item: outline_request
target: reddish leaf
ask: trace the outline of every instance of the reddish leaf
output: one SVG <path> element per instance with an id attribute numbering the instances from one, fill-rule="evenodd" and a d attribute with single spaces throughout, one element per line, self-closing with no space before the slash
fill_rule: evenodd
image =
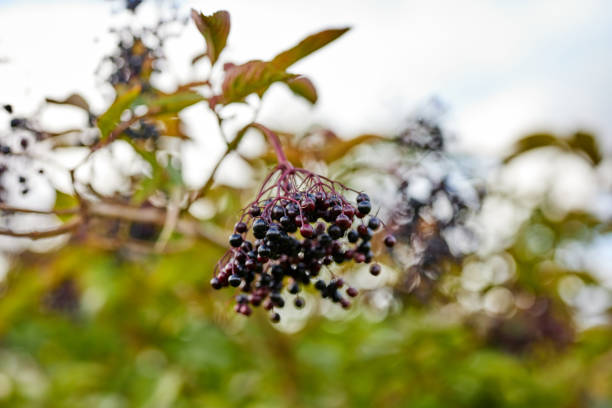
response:
<path id="1" fill-rule="evenodd" d="M 191 15 L 198 29 L 204 37 L 207 45 L 206 53 L 213 65 L 216 62 L 224 48 L 225 48 L 230 29 L 230 14 L 226 11 L 216 11 L 212 16 L 207 16 L 192 9 L 191 11 Z"/>
<path id="2" fill-rule="evenodd" d="M 273 82 L 285 81 L 296 76 L 279 69 L 270 63 L 259 60 L 254 60 L 240 65 L 226 65 L 226 69 L 225 78 L 222 85 L 222 95 L 218 95 L 212 98 L 210 102 L 213 106 L 217 103 L 228 104 L 234 102 L 241 102 L 250 94 L 255 93 L 261 97 Z"/>
<path id="3" fill-rule="evenodd" d="M 285 81 L 286 83 L 293 93 L 306 99 L 310 102 L 314 104 L 318 98 L 316 89 L 311 81 L 307 78 L 302 76 L 297 76 L 299 77 L 291 78 Z"/>
<path id="4" fill-rule="evenodd" d="M 277 55 L 271 62 L 279 69 L 284 70 L 299 60 L 321 48 L 339 37 L 349 30 L 347 26 L 346 28 L 325 30 L 307 37 L 295 46 Z"/>

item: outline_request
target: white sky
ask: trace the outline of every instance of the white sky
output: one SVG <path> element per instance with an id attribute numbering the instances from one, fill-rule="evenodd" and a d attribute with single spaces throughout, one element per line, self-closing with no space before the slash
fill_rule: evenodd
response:
<path id="1" fill-rule="evenodd" d="M 389 1 L 311 0 L 307 2 L 228 0 L 191 0 L 182 3 L 185 10 L 194 7 L 208 13 L 221 8 L 229 10 L 232 16 L 232 31 L 224 58 L 241 62 L 251 58 L 269 58 L 309 33 L 332 26 L 350 25 L 354 28 L 337 42 L 293 67 L 293 71 L 309 75 L 319 88 L 320 102 L 314 109 L 293 97 L 281 86 L 275 87 L 264 103 L 261 121 L 279 127 L 292 128 L 317 123 L 328 124 L 347 137 L 363 132 L 389 132 L 401 128 L 406 115 L 435 95 L 449 106 L 452 127 L 460 137 L 461 147 L 479 154 L 500 154 L 514 138 L 527 131 L 545 128 L 567 133 L 581 127 L 595 130 L 608 147 L 612 149 L 612 80 L 612 2 L 607 0 L 475 1 Z M 106 1 L 58 1 L 0 0 L 0 57 L 10 58 L 10 64 L 0 64 L 0 102 L 13 104 L 18 113 L 32 111 L 45 96 L 61 97 L 72 91 L 81 91 L 101 110 L 108 102 L 109 94 L 103 95 L 93 73 L 100 58 L 112 46 L 112 39 L 106 32 L 108 25 L 131 21 L 129 12 L 111 13 L 120 4 Z M 171 42 L 168 53 L 173 69 L 182 80 L 197 77 L 198 70 L 189 67 L 188 60 L 201 49 L 202 39 L 191 25 L 180 39 Z M 138 16 L 141 21 L 156 14 L 145 3 Z M 207 136 L 208 146 L 200 146 L 204 154 L 221 148 Z M 195 125 L 196 133 L 209 133 Z"/>

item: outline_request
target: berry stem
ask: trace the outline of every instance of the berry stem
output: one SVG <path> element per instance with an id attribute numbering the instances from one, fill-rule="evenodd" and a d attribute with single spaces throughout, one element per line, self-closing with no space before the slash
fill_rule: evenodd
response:
<path id="1" fill-rule="evenodd" d="M 292 166 L 289 162 L 282 148 L 280 140 L 276 134 L 272 131 L 266 127 L 258 123 L 253 123 L 251 126 L 259 130 L 267 137 L 268 141 L 272 146 L 276 154 L 279 168 L 292 168 Z"/>

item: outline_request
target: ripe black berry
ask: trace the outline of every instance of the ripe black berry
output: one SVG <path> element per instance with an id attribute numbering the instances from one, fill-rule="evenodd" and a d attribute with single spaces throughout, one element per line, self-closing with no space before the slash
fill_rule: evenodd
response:
<path id="1" fill-rule="evenodd" d="M 280 322 L 281 318 L 280 314 L 275 312 L 273 313 L 272 313 L 270 318 L 273 323 L 277 323 Z"/>
<path id="2" fill-rule="evenodd" d="M 230 236 L 229 242 L 232 247 L 236 248 L 240 246 L 242 244 L 243 240 L 242 236 L 239 234 L 235 233 Z"/>
<path id="3" fill-rule="evenodd" d="M 325 290 L 327 286 L 323 280 L 317 280 L 314 285 L 316 289 L 320 291 Z"/>
<path id="4" fill-rule="evenodd" d="M 348 287 L 346 291 L 347 295 L 351 297 L 354 297 L 358 295 L 358 290 L 352 287 Z"/>
<path id="5" fill-rule="evenodd" d="M 235 225 L 234 230 L 238 233 L 243 233 L 247 231 L 247 224 L 243 222 L 240 222 Z"/>
<path id="6" fill-rule="evenodd" d="M 258 249 L 258 255 L 261 257 L 265 258 L 269 258 L 272 252 L 270 248 L 264 245 L 261 245 Z"/>
<path id="7" fill-rule="evenodd" d="M 368 195 L 364 193 L 359 193 L 356 199 L 356 202 L 359 203 L 365 201 L 369 201 L 369 197 Z"/>
<path id="8" fill-rule="evenodd" d="M 0 151 L 1 153 L 6 155 L 11 153 L 11 148 L 9 146 L 3 145 L 1 146 L 0 147 Z"/>
<path id="9" fill-rule="evenodd" d="M 394 246 L 396 242 L 396 238 L 392 235 L 388 234 L 384 239 L 384 245 L 390 248 Z"/>
<path id="10" fill-rule="evenodd" d="M 335 240 L 336 239 L 338 239 L 343 236 L 343 232 L 341 228 L 339 226 L 335 225 L 330 225 L 330 226 L 327 231 L 330 237 Z"/>
<path id="11" fill-rule="evenodd" d="M 280 220 L 280 218 L 284 215 L 284 211 L 282 207 L 278 206 L 274 206 L 271 213 L 272 219 L 276 220 Z"/>
<path id="12" fill-rule="evenodd" d="M 253 224 L 252 226 L 254 238 L 263 239 L 269 227 L 267 222 L 261 219 L 257 219 Z"/>
<path id="13" fill-rule="evenodd" d="M 216 290 L 221 289 L 222 286 L 221 283 L 217 277 L 213 277 L 210 282 L 211 286 Z"/>
<path id="14" fill-rule="evenodd" d="M 370 272 L 373 276 L 377 276 L 380 274 L 381 270 L 381 268 L 379 264 L 372 264 L 370 267 Z"/>
<path id="15" fill-rule="evenodd" d="M 235 273 L 228 278 L 228 283 L 233 287 L 237 287 L 239 286 L 241 282 L 241 278 L 237 275 Z"/>
<path id="16" fill-rule="evenodd" d="M 357 206 L 358 212 L 363 215 L 367 215 L 371 210 L 371 205 L 370 201 L 365 200 L 360 202 L 359 202 Z"/>
<path id="17" fill-rule="evenodd" d="M 300 292 L 300 288 L 298 284 L 296 282 L 292 282 L 289 286 L 288 289 L 289 293 L 294 294 L 296 294 Z"/>
<path id="18" fill-rule="evenodd" d="M 305 304 L 305 303 L 304 299 L 298 296 L 299 297 L 296 297 L 294 301 L 294 305 L 299 309 L 301 309 Z"/>
<path id="19" fill-rule="evenodd" d="M 347 238 L 350 243 L 356 243 L 359 238 L 359 234 L 354 230 L 350 230 L 347 235 Z"/>
<path id="20" fill-rule="evenodd" d="M 368 223 L 368 227 L 374 231 L 375 231 L 379 228 L 381 223 L 379 219 L 375 217 L 371 217 Z"/>

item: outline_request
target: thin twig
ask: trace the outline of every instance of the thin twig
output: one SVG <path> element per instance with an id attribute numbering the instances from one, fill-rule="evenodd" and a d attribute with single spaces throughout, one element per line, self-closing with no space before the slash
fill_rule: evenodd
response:
<path id="1" fill-rule="evenodd" d="M 15 237 L 20 237 L 29 238 L 35 240 L 39 239 L 52 237 L 65 234 L 71 232 L 82 224 L 83 220 L 80 216 L 77 216 L 55 228 L 44 230 L 31 231 L 23 232 L 17 232 L 12 230 L 6 229 L 0 229 L 0 235 Z"/>
<path id="2" fill-rule="evenodd" d="M 12 213 L 25 213 L 42 214 L 49 215 L 53 214 L 58 215 L 65 215 L 76 214 L 79 212 L 79 208 L 60 209 L 56 210 L 53 209 L 49 210 L 39 210 L 8 206 L 8 205 L 4 204 L 0 204 L 0 210 L 5 212 Z"/>
<path id="3" fill-rule="evenodd" d="M 176 188 L 173 192 L 169 203 L 168 204 L 164 224 L 157 241 L 155 245 L 155 251 L 159 253 L 163 252 L 175 229 L 180 215 L 180 202 L 182 194 L 180 189 Z"/>

